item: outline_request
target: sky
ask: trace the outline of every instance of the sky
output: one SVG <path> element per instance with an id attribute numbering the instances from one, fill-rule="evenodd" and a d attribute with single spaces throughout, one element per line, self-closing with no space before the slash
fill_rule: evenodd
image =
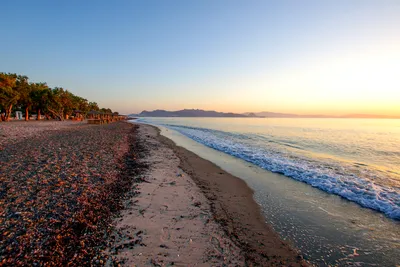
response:
<path id="1" fill-rule="evenodd" d="M 345 114 L 356 113 L 390 115 L 400 115 L 400 1 L 378 0 L 322 0 L 308 1 L 229 0 L 107 1 L 98 0 L 75 1 L 31 1 L 9 0 L 2 3 L 0 21 L 3 28 L 0 45 L 0 72 L 9 72 L 27 75 L 34 82 L 47 82 L 50 87 L 63 87 L 80 96 L 121 113 L 135 113 L 145 110 L 161 109 L 172 110 L 195 108 L 228 112 L 255 112 L 264 111 L 306 114 Z"/>

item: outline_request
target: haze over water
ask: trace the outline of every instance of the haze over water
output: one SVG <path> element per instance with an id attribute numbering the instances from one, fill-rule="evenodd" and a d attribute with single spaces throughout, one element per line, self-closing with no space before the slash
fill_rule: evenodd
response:
<path id="1" fill-rule="evenodd" d="M 400 120 L 358 119 L 285 119 L 193 118 L 147 118 L 143 120 L 171 128 L 192 139 L 207 146 L 252 163 L 264 169 L 274 172 L 283 174 L 296 180 L 301 181 L 326 192 L 338 195 L 362 206 L 376 210 L 395 220 L 400 220 Z"/>

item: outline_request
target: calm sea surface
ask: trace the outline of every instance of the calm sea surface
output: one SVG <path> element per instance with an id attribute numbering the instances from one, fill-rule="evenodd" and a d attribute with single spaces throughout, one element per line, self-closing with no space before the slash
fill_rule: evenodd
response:
<path id="1" fill-rule="evenodd" d="M 326 192 L 338 195 L 362 206 L 378 211 L 395 220 L 400 220 L 400 120 L 366 119 L 302 119 L 226 118 L 143 118 L 142 121 L 164 126 L 174 130 L 204 145 L 252 163 L 264 169 L 284 175 L 296 180 L 301 181 Z"/>

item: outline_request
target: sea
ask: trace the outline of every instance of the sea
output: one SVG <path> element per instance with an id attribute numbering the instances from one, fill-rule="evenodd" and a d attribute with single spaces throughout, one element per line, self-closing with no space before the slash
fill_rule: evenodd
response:
<path id="1" fill-rule="evenodd" d="M 227 171 L 243 179 L 255 192 L 254 197 L 266 215 L 267 220 L 281 236 L 300 250 L 304 257 L 317 266 L 399 266 L 400 262 L 400 120 L 388 119 L 252 118 L 139 118 L 138 122 L 152 124 L 162 129 L 162 133 L 184 147 L 215 163 Z"/>

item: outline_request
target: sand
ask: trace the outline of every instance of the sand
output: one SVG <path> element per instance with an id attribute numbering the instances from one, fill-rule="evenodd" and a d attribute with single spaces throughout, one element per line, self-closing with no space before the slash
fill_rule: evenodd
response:
<path id="1" fill-rule="evenodd" d="M 132 249 L 126 248 L 118 251 L 118 257 L 127 266 L 179 266 L 244 266 L 244 256 L 241 251 L 213 218 L 209 202 L 188 174 L 179 167 L 180 161 L 171 148 L 160 142 L 156 128 L 141 125 L 138 133 L 141 140 L 149 152 L 148 156 L 142 161 L 149 166 L 149 171 L 145 175 L 146 182 L 138 185 L 137 190 L 141 193 L 127 202 L 126 208 L 122 213 L 122 218 L 118 219 L 117 227 L 123 235 L 128 235 L 133 232 L 139 233 L 143 244 Z"/>
<path id="2" fill-rule="evenodd" d="M 146 176 L 147 183 L 143 183 L 138 186 L 139 196 L 132 199 L 126 208 L 117 224 L 117 229 L 131 231 L 141 231 L 140 235 L 144 245 L 133 250 L 127 249 L 118 253 L 118 257 L 124 260 L 127 267 L 136 264 L 140 266 L 304 266 L 307 264 L 299 254 L 281 239 L 266 222 L 257 204 L 253 199 L 253 192 L 244 181 L 227 173 L 212 163 L 181 147 L 176 146 L 172 141 L 160 135 L 157 128 L 147 125 L 140 124 L 138 135 L 149 151 L 148 157 L 143 160 L 151 167 Z"/>
<path id="3" fill-rule="evenodd" d="M 119 122 L 107 125 L 90 125 L 74 122 L 51 122 L 41 121 L 0 123 L 0 231 L 0 264 L 48 266 L 64 265 L 75 266 L 89 265 L 96 266 L 205 266 L 301 266 L 306 264 L 298 253 L 281 240 L 265 220 L 253 198 L 253 192 L 244 181 L 225 172 L 215 165 L 176 145 L 170 140 L 160 135 L 158 129 L 152 126 Z"/>

